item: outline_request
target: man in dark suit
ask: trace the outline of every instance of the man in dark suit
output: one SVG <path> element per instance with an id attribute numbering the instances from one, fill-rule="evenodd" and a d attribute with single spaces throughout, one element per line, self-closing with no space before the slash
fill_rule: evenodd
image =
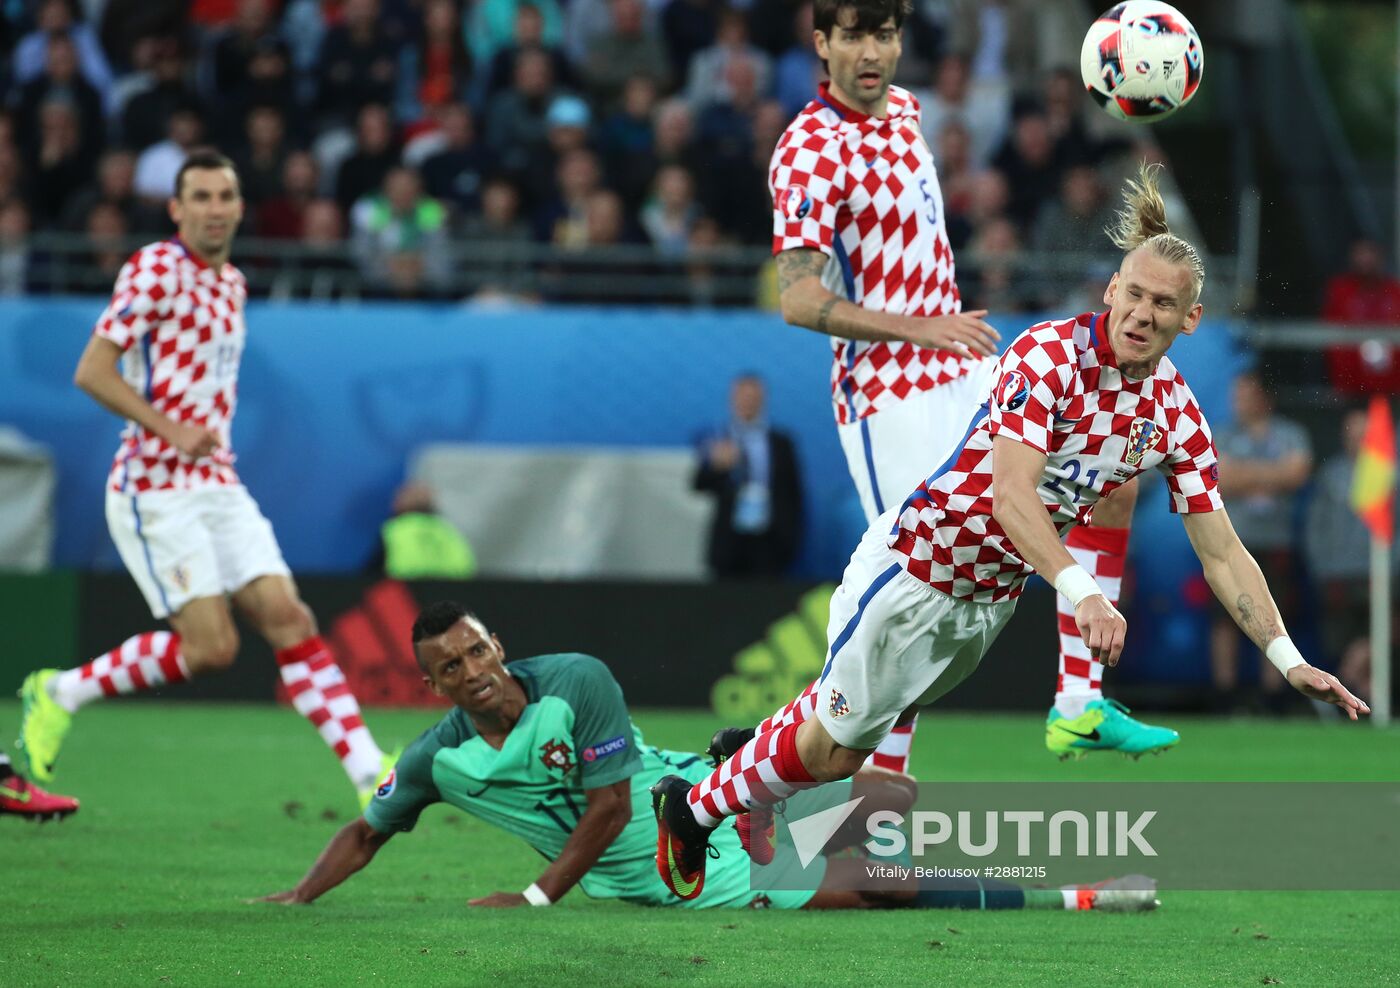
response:
<path id="1" fill-rule="evenodd" d="M 701 443 L 700 461 L 693 483 L 694 489 L 714 494 L 717 502 L 709 540 L 708 562 L 715 577 L 774 576 L 784 572 L 796 556 L 803 508 L 797 457 L 791 437 L 770 427 L 764 414 L 765 386 L 757 374 L 747 373 L 736 377 L 731 388 L 731 422 Z"/>

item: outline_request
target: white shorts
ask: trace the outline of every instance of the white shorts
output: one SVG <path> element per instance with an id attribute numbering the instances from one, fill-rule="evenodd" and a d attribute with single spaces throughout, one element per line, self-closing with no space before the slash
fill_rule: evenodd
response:
<path id="1" fill-rule="evenodd" d="M 900 504 L 960 446 L 978 407 L 989 397 L 996 360 L 988 358 L 977 362 L 967 374 L 953 381 L 910 396 L 856 422 L 838 425 L 838 434 L 868 522 Z"/>
<path id="2" fill-rule="evenodd" d="M 897 515 L 897 506 L 875 521 L 859 544 L 830 603 L 828 659 L 817 691 L 816 714 L 827 731 L 841 746 L 857 750 L 874 749 L 887 736 L 902 713 L 912 705 L 928 706 L 971 674 L 1013 613 L 1016 600 L 993 603 L 976 603 L 948 597 L 907 573 L 885 542 Z"/>
<path id="3" fill-rule="evenodd" d="M 156 618 L 177 614 L 189 601 L 234 592 L 263 575 L 290 575 L 271 526 L 245 488 L 237 485 L 193 490 L 168 490 L 129 494 L 108 490 L 106 497 L 106 516 L 113 541 Z"/>

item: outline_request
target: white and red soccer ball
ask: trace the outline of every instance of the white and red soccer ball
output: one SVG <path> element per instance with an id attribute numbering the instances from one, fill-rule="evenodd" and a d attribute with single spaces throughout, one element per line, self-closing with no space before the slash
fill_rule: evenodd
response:
<path id="1" fill-rule="evenodd" d="M 1176 8 L 1158 0 L 1130 0 L 1115 5 L 1094 21 L 1086 35 L 1081 52 L 1081 74 L 1088 93 L 1101 108 L 1115 118 L 1138 122 L 1161 120 L 1187 104 L 1198 90 L 1203 72 L 1203 50 L 1198 34 L 1191 24 Z"/>

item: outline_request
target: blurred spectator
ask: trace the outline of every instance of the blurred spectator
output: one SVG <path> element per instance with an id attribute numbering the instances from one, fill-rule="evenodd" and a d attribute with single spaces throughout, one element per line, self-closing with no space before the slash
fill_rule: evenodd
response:
<path id="1" fill-rule="evenodd" d="M 663 102 L 657 107 L 654 118 L 653 156 L 657 165 L 692 163 L 696 154 L 695 125 L 694 113 L 688 104 L 680 98 L 673 98 Z"/>
<path id="2" fill-rule="evenodd" d="M 249 111 L 245 124 L 244 146 L 235 156 L 242 193 L 249 206 L 255 209 L 262 203 L 278 196 L 282 188 L 283 173 L 287 154 L 285 124 L 281 110 L 273 106 L 258 106 Z"/>
<path id="3" fill-rule="evenodd" d="M 661 31 L 670 60 L 673 78 L 684 79 L 688 77 L 689 67 L 695 55 L 712 44 L 715 38 L 718 24 L 715 12 L 716 0 L 668 0 L 663 7 L 660 19 Z"/>
<path id="4" fill-rule="evenodd" d="M 24 202 L 12 200 L 0 206 L 0 296 L 21 296 L 27 294 L 31 288 L 32 260 L 29 236 L 31 227 L 29 211 Z"/>
<path id="5" fill-rule="evenodd" d="M 0 141 L 0 204 L 13 200 L 25 200 L 27 196 L 26 167 L 19 151 L 12 143 Z"/>
<path id="6" fill-rule="evenodd" d="M 97 94 L 105 94 L 112 88 L 113 75 L 105 53 L 95 31 L 83 21 L 75 0 L 40 0 L 34 18 L 35 28 L 20 39 L 13 50 L 11 68 L 14 83 L 22 87 L 42 75 L 49 64 L 52 51 L 51 40 L 56 36 L 65 37 L 71 44 L 81 77 Z M 7 18 L 14 16 L 12 11 L 6 11 Z"/>
<path id="7" fill-rule="evenodd" d="M 513 44 L 498 51 L 492 59 L 487 77 L 485 95 L 488 99 L 511 85 L 515 74 L 515 64 L 520 52 L 527 50 L 542 50 L 549 55 L 555 80 L 563 85 L 571 85 L 573 81 L 571 69 L 560 48 L 546 46 L 544 39 L 544 19 L 538 7 L 530 3 L 522 3 L 516 7 Z"/>
<path id="8" fill-rule="evenodd" d="M 381 528 L 380 546 L 371 564 L 371 569 L 397 580 L 459 580 L 471 578 L 476 573 L 476 561 L 470 545 L 458 529 L 438 513 L 432 489 L 424 484 L 410 481 L 405 483 L 395 492 L 391 517 Z"/>
<path id="9" fill-rule="evenodd" d="M 975 167 L 981 167 L 988 163 L 1005 141 L 1010 122 L 1011 92 L 1002 76 L 973 76 L 968 58 L 960 53 L 943 56 L 934 70 L 931 89 L 914 90 L 921 107 L 921 129 L 931 148 L 936 146 L 937 136 L 948 121 L 956 120 L 966 127 L 971 137 L 971 157 Z"/>
<path id="10" fill-rule="evenodd" d="M 425 188 L 428 194 L 450 205 L 462 215 L 479 209 L 482 185 L 492 168 L 492 156 L 476 135 L 473 113 L 466 104 L 454 103 L 445 107 L 440 115 L 443 140 L 442 149 L 426 158 L 421 168 Z"/>
<path id="11" fill-rule="evenodd" d="M 213 95 L 226 119 L 241 120 L 253 105 L 287 107 L 292 101 L 291 55 L 288 46 L 275 32 L 276 24 L 273 0 L 239 0 L 236 16 L 230 26 L 215 43 L 212 56 Z"/>
<path id="12" fill-rule="evenodd" d="M 811 3 L 800 3 L 792 14 L 792 43 L 781 54 L 775 64 L 774 95 L 790 119 L 815 97 L 819 83 L 825 74 L 815 53 L 813 39 L 813 8 Z"/>
<path id="13" fill-rule="evenodd" d="M 84 146 L 79 115 L 73 104 L 64 98 L 49 98 L 39 107 L 37 143 L 30 155 L 29 170 L 34 180 L 30 195 L 35 215 L 29 218 L 35 225 L 44 226 L 59 224 L 65 203 L 91 179 L 93 160 Z"/>
<path id="14" fill-rule="evenodd" d="M 354 152 L 341 163 L 335 179 L 335 198 L 342 208 L 348 210 L 357 200 L 382 186 L 385 176 L 399 161 L 399 153 L 389 112 L 383 104 L 371 103 L 360 108 L 356 122 L 356 140 Z"/>
<path id="15" fill-rule="evenodd" d="M 367 104 L 390 105 L 395 96 L 401 39 L 381 20 L 379 0 L 344 0 L 340 22 L 325 33 L 318 59 L 318 106 L 323 116 L 337 123 L 348 123 Z"/>
<path id="16" fill-rule="evenodd" d="M 39 139 L 41 108 L 50 101 L 66 102 L 75 113 L 77 130 L 84 154 L 91 157 L 99 152 L 104 142 L 105 124 L 101 99 L 98 92 L 79 74 L 76 48 L 69 36 L 61 33 L 49 36 L 47 48 L 48 59 L 41 72 L 26 83 L 15 94 L 16 122 L 20 135 L 28 135 L 31 142 Z M 33 155 L 39 148 L 31 147 L 28 152 Z"/>
<path id="17" fill-rule="evenodd" d="M 254 226 L 257 236 L 273 239 L 299 240 L 303 235 L 307 208 L 317 197 L 320 179 L 319 168 L 313 155 L 306 151 L 292 151 L 284 157 L 280 187 L 276 195 L 263 201 L 256 209 Z"/>
<path id="18" fill-rule="evenodd" d="M 170 115 L 167 126 L 168 139 L 145 148 L 137 159 L 133 184 L 136 195 L 162 204 L 174 194 L 174 182 L 179 169 L 191 150 L 202 142 L 204 130 L 201 115 L 195 108 L 178 108 Z"/>
<path id="19" fill-rule="evenodd" d="M 716 502 L 706 556 L 712 574 L 718 578 L 779 576 L 786 571 L 797 554 L 802 513 L 802 494 L 795 445 L 789 435 L 770 426 L 765 413 L 766 394 L 762 379 L 754 374 L 743 374 L 732 382 L 730 396 L 730 421 L 701 441 L 698 467 L 693 479 L 694 489 L 714 495 Z"/>
<path id="20" fill-rule="evenodd" d="M 1033 250 L 1052 256 L 1044 259 L 1038 269 L 1044 284 L 1044 297 L 1055 307 L 1082 283 L 1086 272 L 1083 264 L 1076 264 L 1075 255 L 1099 254 L 1107 242 L 1105 230 L 1113 218 L 1113 210 L 1098 172 L 1092 167 L 1081 165 L 1069 169 L 1062 180 L 1060 199 L 1043 204 L 1033 228 L 1031 246 Z"/>
<path id="21" fill-rule="evenodd" d="M 1040 303 L 1020 268 L 1020 239 L 1015 225 L 1007 218 L 994 218 L 978 226 L 970 244 L 972 266 L 964 296 L 972 301 L 972 308 L 1011 313 L 1031 311 L 1040 307 Z"/>
<path id="22" fill-rule="evenodd" d="M 647 194 L 650 179 L 654 175 L 652 118 L 656 111 L 657 89 L 653 81 L 644 76 L 633 76 L 625 83 L 620 107 L 604 120 L 598 131 L 598 143 L 610 184 L 622 195 L 629 211 L 636 212 Z"/>
<path id="23" fill-rule="evenodd" d="M 556 171 L 556 188 L 553 197 L 540 212 L 536 225 L 536 236 L 540 240 L 564 247 L 582 247 L 588 242 L 587 214 L 590 197 L 601 188 L 601 174 L 595 153 L 585 149 L 577 149 L 566 154 L 559 160 Z"/>
<path id="24" fill-rule="evenodd" d="M 742 97 L 758 97 L 769 92 L 772 84 L 772 60 L 767 54 L 750 43 L 747 22 L 742 11 L 728 7 L 721 12 L 715 43 L 695 55 L 690 64 L 685 96 L 698 111 L 703 113 L 710 104 L 730 104 Z M 745 64 L 744 77 L 751 93 L 738 94 L 733 90 L 735 76 L 730 69 L 737 64 Z"/>
<path id="25" fill-rule="evenodd" d="M 1303 427 L 1274 413 L 1272 397 L 1255 371 L 1238 375 L 1233 387 L 1234 424 L 1216 433 L 1221 493 L 1235 530 L 1260 567 L 1273 594 L 1286 625 L 1295 616 L 1301 575 L 1298 565 L 1296 515 L 1298 490 L 1307 482 L 1312 470 L 1311 444 Z M 1211 637 L 1213 681 L 1222 702 L 1236 707 L 1241 701 L 1238 679 L 1241 635 L 1231 616 L 1218 609 Z M 1277 702 L 1284 679 L 1260 653 L 1259 684 L 1265 695 Z"/>
<path id="26" fill-rule="evenodd" d="M 1057 68 L 1047 75 L 1043 93 L 1047 124 L 1059 160 L 1070 165 L 1096 165 L 1110 148 L 1091 135 L 1085 124 L 1085 114 L 1092 111 L 1089 101 L 1084 98 L 1084 88 L 1079 71 L 1066 68 Z"/>
<path id="27" fill-rule="evenodd" d="M 773 148 L 758 149 L 755 141 L 754 119 L 760 105 L 757 84 L 757 69 L 754 60 L 738 57 L 725 62 L 727 99 L 709 104 L 697 117 L 697 161 L 693 164 L 701 180 L 701 197 L 706 213 L 713 216 L 726 231 L 744 230 L 755 221 L 752 201 L 735 193 L 739 190 L 764 188 L 767 160 Z M 772 219 L 766 209 L 761 215 L 765 230 Z"/>
<path id="28" fill-rule="evenodd" d="M 584 80 L 595 103 L 609 110 L 616 105 L 629 78 L 640 76 L 651 80 L 659 90 L 667 87 L 670 71 L 669 63 L 661 42 L 645 29 L 643 0 L 610 0 L 612 31 L 593 39 L 583 69 Z"/>
<path id="29" fill-rule="evenodd" d="M 1362 238 L 1351 243 L 1348 270 L 1331 278 L 1327 283 L 1322 319 L 1342 325 L 1400 325 L 1400 281 L 1386 270 L 1383 247 L 1373 240 Z M 1389 339 L 1374 339 L 1357 346 L 1333 345 L 1327 352 L 1329 379 L 1334 387 L 1346 393 L 1400 393 L 1400 330 Z"/>
<path id="30" fill-rule="evenodd" d="M 388 291 L 396 297 L 409 298 L 431 293 L 444 285 L 450 272 L 451 261 L 446 226 L 446 212 L 440 203 L 423 195 L 420 177 L 411 168 L 393 167 L 385 177 L 381 194 L 367 196 L 356 203 L 352 213 L 354 251 L 365 280 L 375 288 Z"/>
<path id="31" fill-rule="evenodd" d="M 151 72 L 144 88 L 127 98 L 122 113 L 122 134 L 126 145 L 139 152 L 168 137 L 170 116 L 181 110 L 190 109 L 200 112 L 201 104 L 196 93 L 186 82 L 186 61 L 178 41 L 170 37 L 154 42 L 151 47 Z"/>
<path id="32" fill-rule="evenodd" d="M 682 257 L 687 253 L 692 232 L 701 212 L 695 197 L 694 180 L 689 171 L 678 165 L 667 165 L 657 173 L 652 196 L 641 211 L 641 225 L 652 245 L 660 255 L 670 258 Z"/>
<path id="33" fill-rule="evenodd" d="M 85 232 L 89 253 L 85 261 L 95 282 L 105 283 L 114 279 L 132 251 L 127 239 L 130 232 L 123 211 L 112 203 L 100 201 L 94 204 L 86 219 Z"/>
<path id="34" fill-rule="evenodd" d="M 468 216 L 461 225 L 459 239 L 490 245 L 526 244 L 531 240 L 530 227 L 520 216 L 520 197 L 518 191 L 510 182 L 501 178 L 491 178 L 483 185 L 481 196 L 481 208 L 478 214 Z"/>
<path id="35" fill-rule="evenodd" d="M 530 203 L 548 203 L 554 194 L 558 164 L 569 152 L 587 148 L 591 118 L 589 106 L 582 98 L 569 94 L 561 94 L 554 98 L 546 115 L 546 142 L 544 147 L 534 155 L 527 170 L 518 176 Z"/>
<path id="36" fill-rule="evenodd" d="M 993 167 L 974 174 L 969 184 L 969 196 L 967 208 L 967 218 L 974 230 L 994 220 L 1006 217 L 1011 199 L 1010 187 L 1005 175 Z"/>
<path id="37" fill-rule="evenodd" d="M 302 240 L 305 245 L 317 248 L 336 248 L 343 244 L 345 236 L 344 218 L 339 206 L 333 199 L 317 198 L 308 202 L 302 212 Z"/>
<path id="38" fill-rule="evenodd" d="M 1042 203 L 1055 197 L 1058 193 L 1062 171 L 1061 163 L 1056 156 L 1046 115 L 1039 108 L 1027 107 L 1016 119 L 1011 134 L 993 160 L 993 165 L 1006 176 L 1010 192 L 1009 214 L 1023 231 L 1030 228 Z"/>
<path id="39" fill-rule="evenodd" d="M 513 174 L 522 175 L 528 172 L 535 157 L 546 145 L 546 116 L 557 93 L 551 58 L 544 50 L 523 50 L 517 55 L 512 86 L 493 97 L 488 105 L 486 119 L 486 140 L 504 169 Z"/>
<path id="40" fill-rule="evenodd" d="M 400 119 L 413 120 L 449 104 L 458 103 L 468 97 L 474 63 L 466 46 L 456 0 L 426 0 L 422 14 L 422 25 L 417 44 L 404 46 L 401 84 L 409 90 L 399 102 Z"/>
<path id="41" fill-rule="evenodd" d="M 137 197 L 134 187 L 136 157 L 132 152 L 122 149 L 110 149 L 97 160 L 96 181 L 84 187 L 69 199 L 64 210 L 62 224 L 67 230 L 77 231 L 86 229 L 90 215 L 99 204 L 116 208 L 122 216 L 125 229 L 134 233 L 161 233 L 168 229 L 170 223 L 164 207 L 152 208 Z"/>
<path id="42" fill-rule="evenodd" d="M 729 7 L 744 9 L 748 33 L 752 42 L 758 49 L 775 58 L 787 50 L 790 44 L 794 13 L 804 6 L 811 8 L 811 0 L 754 0 L 738 3 L 730 1 Z M 809 49 L 813 47 L 810 33 L 807 40 Z M 908 41 L 907 37 L 903 40 L 907 51 Z M 909 19 L 907 14 L 905 20 L 906 26 Z"/>
<path id="43" fill-rule="evenodd" d="M 339 206 L 332 199 L 316 199 L 307 204 L 303 213 L 303 231 L 300 247 L 305 251 L 304 262 L 312 273 L 309 293 L 314 299 L 358 296 L 360 279 L 346 251 L 344 218 Z"/>
<path id="44" fill-rule="evenodd" d="M 477 0 L 468 19 L 467 39 L 476 63 L 482 65 L 491 64 L 498 53 L 518 43 L 516 39 L 520 24 L 518 13 L 522 7 L 533 7 L 540 19 L 539 39 L 536 43 L 546 50 L 559 48 L 564 42 L 564 17 L 558 0 Z M 576 5 L 577 0 L 570 3 L 570 8 Z"/>
<path id="45" fill-rule="evenodd" d="M 687 291 L 691 305 L 703 307 L 713 305 L 718 294 L 718 277 L 714 264 L 715 257 L 725 243 L 719 225 L 710 217 L 700 216 L 692 226 L 686 256 Z"/>
<path id="46" fill-rule="evenodd" d="M 1342 452 L 1326 460 L 1318 470 L 1307 511 L 1304 533 L 1304 544 L 1310 576 L 1320 584 L 1321 596 L 1320 607 L 1326 660 L 1324 665 L 1355 685 L 1353 691 L 1369 699 L 1371 645 L 1369 633 L 1370 532 L 1353 511 L 1351 497 L 1356 461 L 1368 422 L 1365 409 L 1351 409 L 1342 420 Z M 1392 554 L 1392 562 L 1400 575 L 1400 555 Z M 1400 626 L 1393 618 L 1392 629 Z"/>
<path id="47" fill-rule="evenodd" d="M 565 6 L 564 34 L 562 44 L 564 54 L 571 64 L 581 67 L 587 63 L 590 53 L 597 40 L 613 32 L 612 0 L 568 0 Z M 645 28 L 648 33 L 653 31 L 652 10 L 644 8 Z"/>
<path id="48" fill-rule="evenodd" d="M 944 223 L 950 246 L 957 252 L 971 238 L 972 230 L 968 217 L 972 204 L 975 179 L 971 161 L 971 135 L 960 121 L 954 119 L 948 121 L 939 132 L 933 148 L 937 165 L 938 179 L 944 202 Z"/>

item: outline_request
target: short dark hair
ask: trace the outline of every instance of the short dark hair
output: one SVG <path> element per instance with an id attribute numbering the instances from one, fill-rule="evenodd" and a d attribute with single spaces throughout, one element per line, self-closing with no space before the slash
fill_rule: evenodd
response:
<path id="1" fill-rule="evenodd" d="M 412 642 L 414 646 L 427 639 L 437 637 L 445 633 L 465 618 L 484 627 L 479 617 L 463 605 L 454 601 L 439 601 L 428 605 L 421 610 L 412 626 Z"/>
<path id="2" fill-rule="evenodd" d="M 902 27 L 904 20 L 912 11 L 912 0 L 814 0 L 813 13 L 813 28 L 829 37 L 837 23 L 842 9 L 851 8 L 855 14 L 854 28 L 863 31 L 876 31 L 888 20 L 893 18 L 897 29 Z"/>
<path id="3" fill-rule="evenodd" d="M 218 170 L 226 168 L 234 172 L 236 181 L 239 180 L 236 166 L 230 158 L 213 148 L 201 148 L 193 151 L 188 155 L 178 170 L 175 181 L 174 194 L 175 198 L 181 198 L 183 179 L 188 170 Z"/>

